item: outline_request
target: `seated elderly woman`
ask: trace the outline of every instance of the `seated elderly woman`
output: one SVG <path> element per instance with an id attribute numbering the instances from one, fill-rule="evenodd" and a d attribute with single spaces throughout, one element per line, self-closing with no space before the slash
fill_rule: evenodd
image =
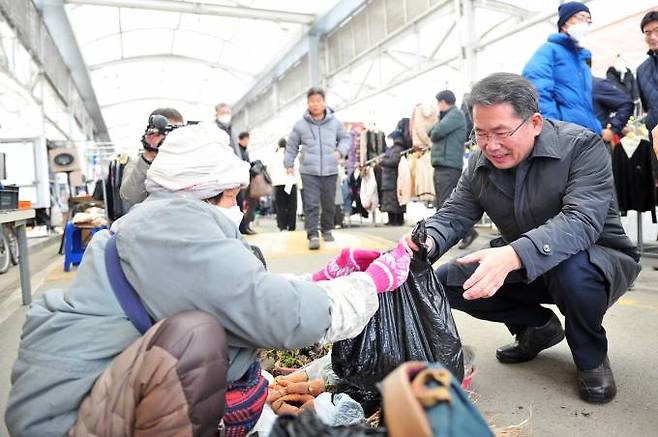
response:
<path id="1" fill-rule="evenodd" d="M 176 129 L 166 138 L 147 175 L 148 199 L 112 225 L 111 230 L 97 233 L 89 245 L 75 279 L 67 291 L 51 290 L 35 301 L 28 312 L 13 373 L 6 422 L 11 435 L 215 435 L 219 425 L 241 429 L 231 435 L 244 434 L 260 413 L 267 387 L 257 363 L 259 348 L 287 349 L 332 342 L 357 336 L 378 308 L 377 293 L 395 290 L 407 277 L 410 257 L 403 243 L 387 254 L 348 249 L 307 280 L 268 272 L 238 231 L 240 217 L 235 198 L 240 189 L 249 183 L 248 166 L 233 154 L 226 134 L 213 125 L 200 124 Z M 231 393 L 249 397 L 244 413 L 230 415 L 225 403 Z"/>

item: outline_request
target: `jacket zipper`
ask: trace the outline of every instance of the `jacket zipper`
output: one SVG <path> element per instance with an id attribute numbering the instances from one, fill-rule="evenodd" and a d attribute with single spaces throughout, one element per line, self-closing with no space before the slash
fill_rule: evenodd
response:
<path id="1" fill-rule="evenodd" d="M 320 126 L 318 124 L 318 140 L 320 148 L 320 176 L 324 176 L 323 171 L 323 148 L 321 138 Z"/>

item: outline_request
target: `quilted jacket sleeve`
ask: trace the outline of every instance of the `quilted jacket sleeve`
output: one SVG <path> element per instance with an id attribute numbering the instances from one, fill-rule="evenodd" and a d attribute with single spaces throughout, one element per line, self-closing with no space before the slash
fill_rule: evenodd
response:
<path id="1" fill-rule="evenodd" d="M 554 91 L 555 84 L 554 73 L 554 51 L 550 43 L 546 43 L 539 48 L 524 67 L 522 75 L 532 83 L 538 91 L 540 111 L 544 117 L 561 120 L 561 116 L 555 100 Z"/>

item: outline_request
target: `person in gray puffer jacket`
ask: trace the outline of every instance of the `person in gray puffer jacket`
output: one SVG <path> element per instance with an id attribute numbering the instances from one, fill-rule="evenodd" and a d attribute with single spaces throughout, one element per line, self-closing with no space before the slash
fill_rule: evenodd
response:
<path id="1" fill-rule="evenodd" d="M 294 162 L 301 145 L 300 172 L 302 180 L 305 227 L 309 241 L 309 249 L 316 250 L 320 248 L 318 228 L 322 230 L 322 236 L 325 241 L 334 241 L 331 231 L 334 225 L 335 206 L 334 202 L 339 159 L 347 156 L 351 139 L 339 120 L 335 118 L 334 111 L 326 106 L 324 89 L 313 87 L 307 93 L 308 108 L 303 117 L 294 126 L 289 136 L 284 158 L 284 166 L 289 174 L 294 174 Z M 320 208 L 322 213 L 320 218 Z"/>

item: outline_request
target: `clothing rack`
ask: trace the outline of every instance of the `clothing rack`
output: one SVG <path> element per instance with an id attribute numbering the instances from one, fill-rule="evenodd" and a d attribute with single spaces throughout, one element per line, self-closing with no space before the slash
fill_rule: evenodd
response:
<path id="1" fill-rule="evenodd" d="M 636 211 L 637 246 L 641 256 L 644 256 L 652 258 L 658 258 L 658 244 L 654 243 L 645 243 L 643 240 L 643 216 L 644 212 Z M 632 131 L 634 135 L 642 136 L 645 140 L 644 135 L 648 135 L 648 130 L 647 132 L 645 123 L 646 119 L 646 114 L 636 118 L 632 117 L 627 124 L 627 125 Z M 646 132 L 642 132 L 643 128 Z"/>
<path id="2" fill-rule="evenodd" d="M 430 149 L 430 147 L 416 148 L 412 147 L 408 149 L 401 152 L 401 155 L 404 156 L 408 155 L 409 153 L 418 152 L 425 152 Z M 364 162 L 365 163 L 361 166 L 357 166 L 360 168 L 371 166 L 373 164 L 377 161 L 381 159 L 385 156 L 385 154 L 381 154 Z"/>

